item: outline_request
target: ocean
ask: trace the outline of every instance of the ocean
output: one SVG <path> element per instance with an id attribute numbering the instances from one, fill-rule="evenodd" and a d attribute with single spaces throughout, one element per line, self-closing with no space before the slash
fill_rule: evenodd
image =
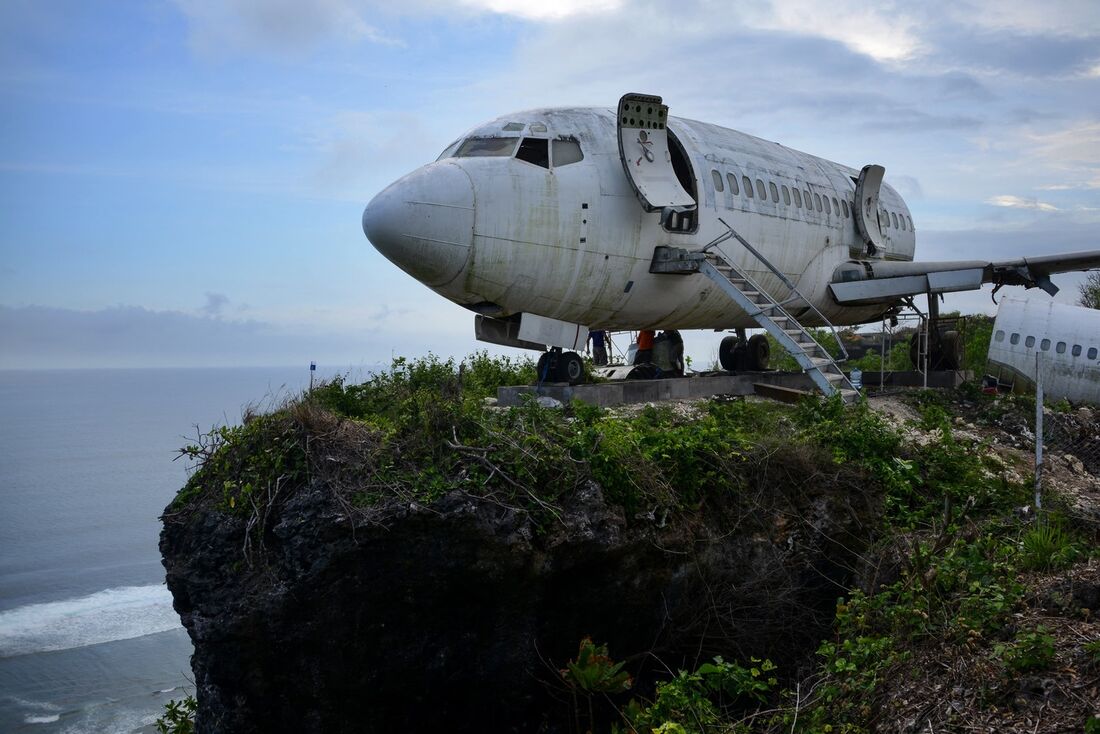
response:
<path id="1" fill-rule="evenodd" d="M 0 732 L 85 734 L 147 732 L 167 701 L 194 691 L 189 679 L 191 644 L 171 605 L 158 550 L 159 515 L 185 481 L 188 467 L 174 456 L 197 430 L 239 422 L 244 405 L 270 405 L 309 386 L 309 368 L 177 369 L 0 371 Z"/>

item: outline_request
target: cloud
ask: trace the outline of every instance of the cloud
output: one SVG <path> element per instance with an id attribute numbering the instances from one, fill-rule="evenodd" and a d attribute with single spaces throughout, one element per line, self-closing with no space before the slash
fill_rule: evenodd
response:
<path id="1" fill-rule="evenodd" d="M 1100 172 L 1100 121 L 1094 120 L 1082 120 L 1056 131 L 1030 132 L 1026 136 L 1034 148 L 1034 154 L 1069 168 L 1087 167 Z"/>
<path id="2" fill-rule="evenodd" d="M 325 121 L 309 136 L 308 143 L 318 154 L 311 181 L 319 194 L 364 203 L 372 183 L 379 187 L 434 159 L 439 151 L 432 147 L 436 137 L 427 127 L 423 118 L 410 112 L 365 111 L 347 110 L 333 115 Z"/>
<path id="3" fill-rule="evenodd" d="M 991 31 L 1009 31 L 1075 38 L 1095 36 L 1100 25 L 1100 6 L 1093 0 L 1049 0 L 1039 3 L 1018 0 L 1014 2 L 965 0 L 961 2 L 945 3 L 936 11 L 945 15 L 949 22 L 972 25 Z"/>
<path id="4" fill-rule="evenodd" d="M 625 4 L 620 0 L 554 0 L 550 2 L 543 0 L 459 0 L 460 5 L 475 10 L 488 11 L 499 14 L 516 16 L 527 20 L 544 21 L 554 21 L 576 16 L 619 10 Z"/>
<path id="5" fill-rule="evenodd" d="M 1052 204 L 1041 202 L 1036 199 L 1027 199 L 1012 195 L 1000 195 L 988 199 L 985 203 L 1000 207 L 1029 209 L 1049 212 L 1058 211 L 1060 210 Z"/>
<path id="6" fill-rule="evenodd" d="M 225 294 L 208 292 L 206 294 L 206 303 L 200 308 L 200 312 L 207 318 L 220 318 L 223 310 L 229 303 L 229 299 Z"/>
<path id="7" fill-rule="evenodd" d="M 857 0 L 836 0 L 824 4 L 815 0 L 780 0 L 748 13 L 747 18 L 752 27 L 761 30 L 772 30 L 822 38 L 838 42 L 850 49 L 880 62 L 898 62 L 908 60 L 925 52 L 925 44 L 920 35 L 920 21 L 907 10 L 909 4 L 893 3 L 881 3 L 871 4 Z"/>
<path id="8" fill-rule="evenodd" d="M 441 312 L 436 302 L 425 308 L 419 305 L 410 312 L 386 305 L 338 313 L 339 319 L 321 317 L 313 323 L 284 324 L 254 319 L 215 318 L 177 311 L 148 309 L 138 306 L 120 306 L 90 311 L 42 306 L 0 307 L 0 369 L 143 367 L 273 366 L 309 363 L 310 359 L 328 365 L 369 365 L 387 363 L 395 355 L 413 357 L 431 353 L 461 355 L 486 346 L 473 340 L 472 315 L 454 305 Z M 493 347 L 493 353 L 515 352 Z"/>
<path id="9" fill-rule="evenodd" d="M 315 0 L 308 2 L 293 0 L 174 0 L 189 22 L 191 47 L 204 56 L 221 56 L 228 51 L 305 52 L 329 41 L 348 42 L 366 41 L 388 45 L 404 45 L 399 39 L 391 38 L 363 19 L 363 11 L 349 0 Z"/>

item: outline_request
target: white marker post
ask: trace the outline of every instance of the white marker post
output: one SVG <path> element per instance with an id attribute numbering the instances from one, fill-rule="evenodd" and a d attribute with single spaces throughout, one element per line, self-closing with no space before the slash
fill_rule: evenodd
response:
<path id="1" fill-rule="evenodd" d="M 1043 393 L 1042 378 L 1040 368 L 1040 355 L 1037 350 L 1035 357 L 1036 363 L 1035 377 L 1036 391 L 1035 450 L 1035 473 L 1034 500 L 1036 512 L 1041 509 L 1041 480 L 1043 457 Z"/>

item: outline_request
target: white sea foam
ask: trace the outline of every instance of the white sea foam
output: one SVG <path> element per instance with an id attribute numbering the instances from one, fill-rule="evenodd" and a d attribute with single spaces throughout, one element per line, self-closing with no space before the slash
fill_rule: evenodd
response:
<path id="1" fill-rule="evenodd" d="M 179 618 L 173 609 L 171 596 L 165 586 L 159 585 L 133 586 L 109 589 L 86 596 L 61 601 L 28 605 L 0 612 L 0 658 L 34 653 L 68 649 L 107 642 L 134 638 L 179 628 Z"/>
<path id="2" fill-rule="evenodd" d="M 59 713 L 51 715 L 29 715 L 24 718 L 24 723 L 29 724 L 38 724 L 53 723 L 58 721 L 60 717 Z"/>

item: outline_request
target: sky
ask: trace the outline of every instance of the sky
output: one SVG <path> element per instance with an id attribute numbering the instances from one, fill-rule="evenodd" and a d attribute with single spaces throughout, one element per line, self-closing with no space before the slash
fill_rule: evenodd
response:
<path id="1" fill-rule="evenodd" d="M 360 229 L 361 209 L 386 184 L 432 159 L 463 130 L 513 110 L 555 105 L 612 107 L 626 90 L 661 94 L 672 114 L 731 127 L 852 166 L 880 163 L 913 212 L 919 260 L 997 258 L 1100 249 L 1100 3 L 1094 0 L 890 3 L 798 0 L 635 2 L 624 0 L 403 0 L 171 0 L 117 1 L 7 0 L 0 4 L 0 368 L 326 364 L 341 367 L 388 363 L 392 356 L 463 355 L 485 346 L 473 339 L 472 314 L 432 293 L 373 251 Z M 947 297 L 946 308 L 995 313 L 989 290 Z M 709 365 L 720 335 L 685 333 L 689 355 Z M 1059 300 L 1074 301 L 1081 275 L 1062 275 Z"/>

